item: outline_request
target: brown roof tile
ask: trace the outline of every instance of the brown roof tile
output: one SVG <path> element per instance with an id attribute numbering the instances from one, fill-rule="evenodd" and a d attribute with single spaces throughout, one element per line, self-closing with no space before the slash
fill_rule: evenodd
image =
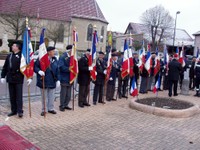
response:
<path id="1" fill-rule="evenodd" d="M 25 0 L 22 4 L 22 11 L 25 12 L 30 12 L 35 14 L 36 15 L 39 8 L 39 12 L 40 18 L 46 19 L 59 20 L 66 21 L 70 21 L 72 17 L 76 17 L 92 19 L 93 19 L 108 23 L 104 16 L 96 1 L 97 0 Z M 1 0 L 0 3 L 0 13 L 13 13 L 16 9 L 21 3 L 21 0 Z"/>

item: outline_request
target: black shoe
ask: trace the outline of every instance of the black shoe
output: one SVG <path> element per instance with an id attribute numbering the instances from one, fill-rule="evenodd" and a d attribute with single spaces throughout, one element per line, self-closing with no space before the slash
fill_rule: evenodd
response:
<path id="1" fill-rule="evenodd" d="M 174 94 L 174 96 L 178 96 L 178 94 Z"/>
<path id="2" fill-rule="evenodd" d="M 7 115 L 9 117 L 13 116 L 17 114 L 16 112 L 12 112 Z"/>
<path id="3" fill-rule="evenodd" d="M 104 103 L 106 102 L 102 101 L 97 102 L 99 103 L 106 104 Z"/>
<path id="4" fill-rule="evenodd" d="M 170 97 L 173 96 L 168 94 L 169 98 Z"/>
<path id="5" fill-rule="evenodd" d="M 93 102 L 93 105 L 96 105 L 96 102 Z"/>
<path id="6" fill-rule="evenodd" d="M 44 116 L 45 114 L 45 112 L 43 112 L 42 111 L 41 116 Z"/>
<path id="7" fill-rule="evenodd" d="M 65 111 L 65 108 L 61 107 L 58 109 L 63 112 Z"/>
<path id="8" fill-rule="evenodd" d="M 82 105 L 86 106 L 90 106 L 90 104 L 88 103 L 86 103 Z"/>
<path id="9" fill-rule="evenodd" d="M 52 111 L 47 111 L 52 114 L 56 114 L 58 113 L 54 110 L 50 110 Z"/>
<path id="10" fill-rule="evenodd" d="M 112 101 L 116 101 L 116 99 L 112 98 Z"/>
<path id="11" fill-rule="evenodd" d="M 71 108 L 67 106 L 63 109 L 72 110 L 72 108 Z"/>
<path id="12" fill-rule="evenodd" d="M 21 118 L 23 117 L 23 113 L 18 113 L 18 117 Z"/>
<path id="13" fill-rule="evenodd" d="M 124 98 L 128 98 L 128 97 L 123 95 L 122 97 Z"/>
<path id="14" fill-rule="evenodd" d="M 85 105 L 82 104 L 78 105 L 79 107 L 84 108 L 84 106 Z"/>

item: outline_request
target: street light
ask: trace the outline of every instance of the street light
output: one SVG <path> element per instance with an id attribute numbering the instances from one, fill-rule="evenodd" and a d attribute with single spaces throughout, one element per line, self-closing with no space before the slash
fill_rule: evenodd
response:
<path id="1" fill-rule="evenodd" d="M 175 25 L 174 30 L 173 43 L 173 49 L 174 51 L 174 46 L 176 33 L 176 27 L 177 15 L 180 14 L 180 11 L 178 11 L 176 12 Z"/>

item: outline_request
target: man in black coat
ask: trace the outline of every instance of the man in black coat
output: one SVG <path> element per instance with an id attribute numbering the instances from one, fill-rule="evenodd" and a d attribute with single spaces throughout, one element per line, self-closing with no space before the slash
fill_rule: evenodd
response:
<path id="1" fill-rule="evenodd" d="M 20 71 L 21 53 L 21 45 L 18 43 L 14 43 L 12 46 L 12 53 L 8 55 L 6 59 L 2 70 L 1 77 L 1 83 L 5 83 L 5 76 L 6 78 L 7 83 L 8 81 L 9 93 L 10 97 L 11 111 L 8 115 L 9 117 L 17 114 L 17 112 L 19 117 L 23 117 L 23 99 L 22 95 L 23 91 L 23 84 L 24 76 Z"/>
<path id="2" fill-rule="evenodd" d="M 182 70 L 181 64 L 178 62 L 178 55 L 176 54 L 174 54 L 174 56 L 173 60 L 169 63 L 168 67 L 169 67 L 168 75 L 169 83 L 169 94 L 168 94 L 170 98 L 172 95 L 172 86 L 175 86 L 173 87 L 174 95 L 174 96 L 178 96 L 177 91 L 177 86 L 179 78 L 180 71 Z"/>
<path id="3" fill-rule="evenodd" d="M 196 57 L 193 57 L 191 66 L 189 72 L 189 78 L 190 78 L 189 82 L 189 86 L 190 90 L 193 90 L 195 87 L 195 82 L 196 78 L 194 76 L 195 67 L 196 61 Z"/>
<path id="4" fill-rule="evenodd" d="M 79 91 L 78 102 L 78 106 L 82 108 L 85 106 L 90 106 L 90 105 L 87 101 L 87 97 L 89 92 L 90 78 L 90 70 L 88 62 L 89 61 L 90 49 L 87 49 L 87 50 L 83 57 L 82 56 L 78 62 L 79 73 L 78 76 Z"/>
<path id="5" fill-rule="evenodd" d="M 99 56 L 96 62 L 96 73 L 97 71 L 96 81 L 93 83 L 95 84 L 93 96 L 93 104 L 96 105 L 97 101 L 100 103 L 104 103 L 102 104 L 106 103 L 103 101 L 103 90 L 105 79 L 106 69 L 106 65 L 104 59 L 104 53 L 100 51 L 99 54 Z"/>
<path id="6" fill-rule="evenodd" d="M 198 96 L 199 98 L 199 93 L 200 79 L 200 61 L 199 59 L 196 65 L 195 64 L 194 75 L 196 79 L 196 94 L 193 96 Z"/>

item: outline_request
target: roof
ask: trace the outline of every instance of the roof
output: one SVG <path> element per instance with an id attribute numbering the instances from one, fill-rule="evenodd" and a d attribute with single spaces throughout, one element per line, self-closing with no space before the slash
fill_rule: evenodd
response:
<path id="1" fill-rule="evenodd" d="M 130 29 L 132 34 L 143 34 L 144 32 L 144 37 L 148 40 L 152 39 L 151 38 L 148 33 L 148 27 L 146 25 L 138 23 L 129 23 L 129 24 L 125 32 L 126 35 L 128 33 L 126 32 Z M 190 35 L 185 31 L 187 30 L 181 29 L 176 28 L 176 35 L 175 46 L 177 46 L 177 45 L 182 43 L 183 41 L 184 43 L 184 45 L 194 45 L 194 41 Z M 172 35 L 168 38 L 166 40 L 167 45 L 173 45 L 173 35 L 173 29 L 172 29 L 167 32 L 169 32 L 168 34 Z"/>
<path id="2" fill-rule="evenodd" d="M 40 18 L 45 19 L 56 20 L 67 21 L 71 21 L 72 16 L 73 17 L 84 18 L 102 21 L 103 22 L 108 23 L 96 1 L 96 0 L 45 0 L 26 0 L 22 3 L 21 2 L 21 0 L 1 0 L 0 3 L 0 13 L 5 13 L 9 14 L 12 13 L 22 4 L 22 7 L 22 11 L 27 13 L 31 12 L 32 13 L 36 16 L 39 9 L 39 14 Z"/>
<path id="3" fill-rule="evenodd" d="M 200 31 L 197 32 L 193 34 L 195 36 L 200 35 Z"/>

